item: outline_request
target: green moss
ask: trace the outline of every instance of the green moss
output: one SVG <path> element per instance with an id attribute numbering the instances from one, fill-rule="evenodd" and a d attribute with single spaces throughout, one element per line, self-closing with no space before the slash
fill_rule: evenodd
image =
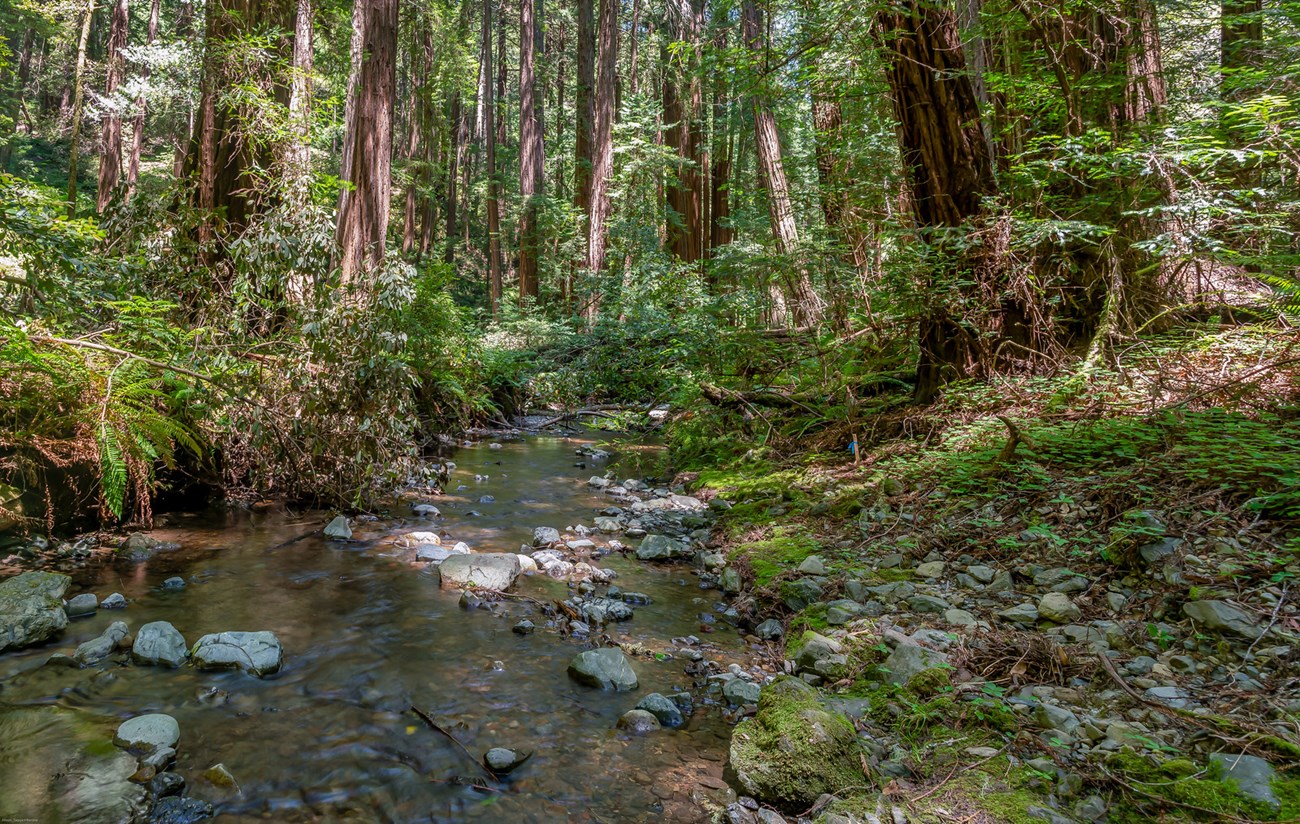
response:
<path id="1" fill-rule="evenodd" d="M 891 569 L 881 569 L 873 571 L 867 576 L 871 579 L 870 583 L 875 584 L 893 583 L 913 580 L 915 576 L 914 571 L 910 569 L 896 568 Z"/>
<path id="2" fill-rule="evenodd" d="M 798 528 L 777 528 L 769 539 L 738 545 L 731 553 L 732 558 L 742 560 L 750 569 L 752 581 L 756 587 L 766 586 L 781 574 L 794 570 L 804 559 L 820 550 L 819 543 L 806 532 Z"/>
<path id="3" fill-rule="evenodd" d="M 802 630 L 812 630 L 823 633 L 830 628 L 826 618 L 828 605 L 824 603 L 816 603 L 805 608 L 795 615 L 791 621 L 791 629 L 795 631 Z"/>
<path id="4" fill-rule="evenodd" d="M 804 809 L 822 794 L 863 785 L 857 737 L 853 725 L 843 714 L 829 710 L 823 705 L 817 692 L 796 678 L 783 677 L 763 688 L 755 717 L 738 725 L 733 732 L 730 750 L 731 765 L 745 790 L 762 801 L 791 808 Z"/>
<path id="5" fill-rule="evenodd" d="M 1135 824 L 1151 820 L 1151 806 L 1158 803 L 1155 799 L 1163 799 L 1169 803 L 1169 809 L 1190 820 L 1216 820 L 1229 816 L 1261 821 L 1277 820 L 1269 807 L 1242 794 L 1232 785 L 1215 779 L 1208 771 L 1203 773 L 1186 759 L 1178 759 L 1158 765 L 1135 753 L 1122 751 L 1110 756 L 1106 768 L 1149 798 L 1137 797 L 1117 804 L 1112 811 L 1111 820 L 1120 824 Z M 1187 774 L 1189 766 L 1197 771 Z"/>

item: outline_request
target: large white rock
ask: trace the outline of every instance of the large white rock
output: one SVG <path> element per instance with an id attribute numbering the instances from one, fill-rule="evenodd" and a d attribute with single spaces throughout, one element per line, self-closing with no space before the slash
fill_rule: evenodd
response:
<path id="1" fill-rule="evenodd" d="M 148 623 L 141 627 L 137 633 L 132 647 L 131 658 L 138 664 L 160 664 L 178 668 L 185 662 L 188 652 L 186 641 L 179 631 L 167 621 L 157 621 Z"/>
<path id="2" fill-rule="evenodd" d="M 175 748 L 180 736 L 179 725 L 175 719 L 165 714 L 148 714 L 135 717 L 121 724 L 117 730 L 114 740 L 116 745 L 135 752 L 148 753 L 167 747 Z"/>
<path id="3" fill-rule="evenodd" d="M 443 587 L 471 587 L 496 590 L 506 590 L 512 585 L 521 573 L 521 565 L 518 556 L 512 553 L 482 553 L 478 554 L 461 554 L 453 555 L 442 562 L 440 569 Z"/>
<path id="4" fill-rule="evenodd" d="M 195 646 L 193 654 L 194 664 L 201 669 L 226 669 L 239 668 L 259 677 L 275 673 L 281 668 L 283 660 L 283 649 L 277 637 L 270 631 L 253 632 L 225 632 L 203 636 Z"/>

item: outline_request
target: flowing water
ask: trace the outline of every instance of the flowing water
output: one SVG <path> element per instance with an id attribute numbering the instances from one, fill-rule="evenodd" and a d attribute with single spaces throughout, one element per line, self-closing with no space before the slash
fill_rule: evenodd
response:
<path id="1" fill-rule="evenodd" d="M 0 814 L 55 821 L 47 771 L 56 770 L 70 734 L 102 745 L 122 719 L 151 711 L 176 717 L 182 733 L 175 771 L 189 779 L 189 794 L 215 802 L 219 821 L 386 821 L 619 822 L 704 820 L 697 798 L 726 792 L 721 777 L 729 727 L 716 705 L 698 708 L 686 729 L 633 736 L 614 729 L 619 716 L 652 690 L 668 694 L 693 687 L 672 637 L 701 632 L 700 614 L 717 609 L 717 593 L 702 590 L 685 567 L 652 567 L 613 555 L 597 562 L 618 572 L 617 585 L 652 596 L 631 621 L 610 626 L 609 634 L 676 657 L 633 659 L 642 686 L 633 693 L 602 692 L 577 685 L 566 676 L 567 663 L 588 644 L 551 632 L 535 603 L 520 599 L 469 612 L 391 537 L 432 525 L 416 520 L 363 523 L 349 544 L 299 536 L 320 528 L 322 514 L 221 512 L 178 516 L 154 535 L 183 545 L 142 565 L 108 565 L 83 574 L 69 593 L 122 591 L 130 607 L 73 620 L 59 643 L 0 657 Z M 448 494 L 435 500 L 445 517 L 436 527 L 482 551 L 517 551 L 536 527 L 590 523 L 597 508 L 609 504 L 584 483 L 600 467 L 578 468 L 574 439 L 539 438 L 459 450 Z M 84 670 L 41 666 L 53 651 L 69 652 L 119 619 L 135 630 L 148 621 L 169 620 L 192 644 L 203 634 L 227 630 L 272 630 L 285 646 L 285 667 L 275 677 L 126 665 L 121 658 Z M 421 707 L 477 757 L 495 745 L 536 752 L 531 760 L 490 792 L 464 783 L 481 774 L 467 754 L 408 710 Z M 531 575 L 515 585 L 518 592 L 542 602 L 565 596 L 567 584 Z M 707 635 L 709 657 L 726 662 L 743 655 L 743 643 L 733 630 Z M 199 776 L 217 762 L 225 765 L 239 782 L 240 792 L 209 785 Z M 539 625 L 532 636 L 516 636 L 510 627 L 523 616 Z M 182 591 L 164 591 L 160 582 L 177 574 L 189 582 Z M 54 705 L 73 713 L 12 708 Z"/>

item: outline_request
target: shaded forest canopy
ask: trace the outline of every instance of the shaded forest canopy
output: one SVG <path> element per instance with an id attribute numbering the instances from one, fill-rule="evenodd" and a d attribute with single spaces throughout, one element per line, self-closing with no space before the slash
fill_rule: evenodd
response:
<path id="1" fill-rule="evenodd" d="M 433 436 L 542 407 L 657 403 L 738 411 L 746 429 L 732 444 L 789 447 L 807 436 L 831 452 L 872 431 L 895 433 L 890 415 L 981 384 L 1010 404 L 1034 394 L 1033 414 L 1120 414 L 1257 399 L 1289 404 L 1287 320 L 1297 301 L 1297 84 L 1300 8 L 1289 2 L 1178 3 L 1171 0 L 911 0 L 863 5 L 833 0 L 578 0 L 543 5 L 542 0 L 269 0 L 0 0 L 0 514 L 54 523 L 54 509 L 91 510 L 110 520 L 147 519 L 159 489 L 217 488 L 236 500 L 270 495 L 356 507 L 417 471 L 421 446 Z M 1262 348 L 1239 351 L 1217 387 L 1152 389 L 1141 406 L 1101 409 L 1157 334 L 1194 342 L 1246 324 Z M 772 408 L 803 416 L 789 427 L 771 419 Z"/>

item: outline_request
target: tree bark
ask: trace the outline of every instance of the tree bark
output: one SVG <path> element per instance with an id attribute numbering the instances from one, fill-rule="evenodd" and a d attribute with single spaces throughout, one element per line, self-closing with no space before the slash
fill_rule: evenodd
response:
<path id="1" fill-rule="evenodd" d="M 24 116 L 27 133 L 31 134 L 32 128 L 30 115 L 27 110 L 25 102 L 27 87 L 31 74 L 32 60 L 36 34 L 35 28 L 29 27 L 24 32 L 20 49 L 18 67 L 13 79 L 13 86 L 10 98 L 9 117 L 13 124 L 13 135 L 21 132 L 18 122 L 20 113 Z M 12 137 L 0 144 L 0 172 L 5 172 L 8 167 L 12 151 Z"/>
<path id="2" fill-rule="evenodd" d="M 340 278 L 343 283 L 354 282 L 366 269 L 379 266 L 383 261 L 390 203 L 392 138 L 398 22 L 398 0 L 357 0 L 354 21 L 353 77 L 349 90 L 349 101 L 341 176 L 346 185 L 340 197 L 336 242 L 338 247 Z"/>
<path id="3" fill-rule="evenodd" d="M 799 240 L 787 177 L 784 169 L 782 153 L 775 116 L 760 92 L 755 91 L 752 101 L 756 147 L 761 177 L 768 196 L 768 210 L 777 252 L 782 255 L 796 254 Z M 813 288 L 806 266 L 797 265 L 793 271 L 786 268 L 784 276 L 791 318 L 797 326 L 811 325 L 820 321 L 823 304 Z M 755 65 L 762 65 L 765 47 L 762 22 L 759 11 L 753 0 L 744 0 L 742 11 L 742 25 L 747 48 Z"/>
<path id="4" fill-rule="evenodd" d="M 427 21 L 420 20 L 412 27 L 409 60 L 413 77 L 408 109 L 405 157 L 408 178 L 404 200 L 402 253 L 409 256 L 415 251 L 417 259 L 426 251 L 422 243 L 417 250 L 421 218 L 424 212 L 422 200 L 427 197 L 427 189 L 430 184 L 430 164 L 425 156 L 429 151 L 423 147 L 422 136 L 430 133 L 433 127 L 429 117 L 428 84 L 433 62 L 431 24 Z M 425 225 L 432 224 L 431 220 L 424 220 Z"/>
<path id="5" fill-rule="evenodd" d="M 901 5 L 880 13 L 877 19 L 890 55 L 889 77 L 903 162 L 910 175 L 912 209 L 922 233 L 937 229 L 936 242 L 944 243 L 944 231 L 958 228 L 981 215 L 982 199 L 996 191 L 988 145 L 984 138 L 977 99 L 966 65 L 954 12 L 927 0 L 907 0 Z M 940 302 L 920 319 L 917 401 L 929 401 L 952 371 L 965 375 L 976 356 L 975 343 Z M 953 250 L 955 275 L 959 281 L 972 278 L 977 264 L 968 251 Z"/>
<path id="6" fill-rule="evenodd" d="M 600 289 L 597 281 L 606 264 L 608 232 L 607 224 L 611 209 L 609 187 L 613 172 L 613 127 L 615 115 L 615 93 L 618 53 L 618 0 L 600 0 L 597 49 L 598 71 L 595 88 L 591 217 L 589 222 L 587 268 L 593 287 L 584 307 L 584 314 L 589 324 L 594 323 L 599 311 Z"/>
<path id="7" fill-rule="evenodd" d="M 544 120 L 542 112 L 542 91 L 537 80 L 537 66 L 541 49 L 541 22 L 536 15 L 541 0 L 520 0 L 520 192 L 522 211 L 519 226 L 519 256 L 518 279 L 520 300 L 537 297 L 539 293 L 538 275 L 540 248 L 537 235 L 538 201 L 544 189 Z"/>
<path id="8" fill-rule="evenodd" d="M 496 163 L 497 128 L 494 101 L 494 89 L 490 77 L 493 60 L 492 42 L 493 36 L 492 13 L 492 0 L 483 0 L 482 11 L 482 57 L 486 81 L 483 85 L 482 111 L 484 127 L 487 183 L 486 200 L 488 239 L 489 279 L 488 287 L 490 308 L 494 318 L 499 316 L 503 282 L 500 243 L 500 212 Z"/>
<path id="9" fill-rule="evenodd" d="M 695 263 L 704 258 L 703 183 L 700 131 L 702 102 L 702 91 L 699 76 L 700 36 L 703 25 L 703 5 L 697 0 L 671 0 L 668 7 L 673 40 L 686 44 L 689 53 L 683 65 L 674 66 L 666 60 L 663 70 L 663 108 L 665 120 L 669 125 L 664 139 L 678 157 L 678 169 L 670 178 L 666 194 L 668 207 L 672 213 L 666 229 L 670 250 L 680 262 Z"/>
<path id="10" fill-rule="evenodd" d="M 71 126 L 68 172 L 67 208 L 68 219 L 73 219 L 76 214 L 78 164 L 83 98 L 83 77 L 95 0 L 88 0 L 82 18 L 82 26 L 78 42 L 77 53 L 74 74 L 72 81 Z"/>
<path id="11" fill-rule="evenodd" d="M 122 161 L 122 114 L 112 99 L 122 79 L 124 59 L 122 51 L 126 48 L 129 22 L 128 0 L 113 0 L 109 34 L 107 43 L 105 93 L 108 109 L 103 118 L 101 138 L 97 201 L 97 211 L 101 213 L 105 210 L 120 182 Z"/>
<path id="12" fill-rule="evenodd" d="M 147 102 L 143 93 L 136 98 L 136 115 L 134 119 L 132 141 L 127 170 L 127 196 L 132 197 L 138 182 L 140 161 L 143 147 Z M 159 27 L 161 0 L 152 0 L 147 30 L 147 45 L 152 46 L 156 40 Z M 141 81 L 147 81 L 149 74 L 149 67 L 147 63 L 140 68 Z"/>
<path id="13" fill-rule="evenodd" d="M 296 0 L 294 19 L 294 34 L 288 112 L 291 134 L 286 149 L 286 163 L 290 198 L 296 203 L 304 205 L 308 202 L 311 177 L 311 122 L 313 83 L 313 13 L 312 0 Z"/>
<path id="14" fill-rule="evenodd" d="M 574 206 L 584 218 L 589 221 L 591 206 L 592 155 L 592 142 L 594 125 L 595 43 L 596 38 L 593 5 L 593 0 L 577 0 L 577 51 L 575 109 L 576 122 L 575 129 Z"/>
<path id="15" fill-rule="evenodd" d="M 733 230 L 730 224 L 730 202 L 729 193 L 733 151 L 732 129 L 730 123 L 731 104 L 729 99 L 726 73 L 720 71 L 716 76 L 713 96 L 712 157 L 710 168 L 709 251 L 710 258 L 715 250 L 731 242 L 733 238 Z M 720 51 L 725 51 L 727 44 L 726 30 L 722 29 L 716 36 L 715 47 Z"/>

